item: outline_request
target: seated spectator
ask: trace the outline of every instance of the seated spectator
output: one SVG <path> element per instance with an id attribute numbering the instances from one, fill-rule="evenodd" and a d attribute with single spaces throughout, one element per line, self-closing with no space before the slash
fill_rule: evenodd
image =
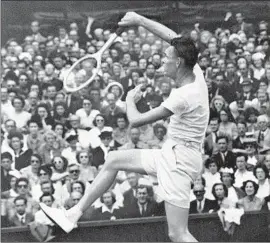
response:
<path id="1" fill-rule="evenodd" d="M 106 126 L 107 122 L 104 115 L 100 114 L 98 114 L 95 118 L 93 122 L 94 126 L 94 128 L 93 128 L 89 131 L 88 136 L 91 141 L 90 144 L 93 149 L 94 149 L 100 146 L 101 144 L 100 134 L 105 131 L 110 132 L 114 131 L 113 130 L 112 127 Z"/>
<path id="2" fill-rule="evenodd" d="M 126 206 L 133 203 L 137 201 L 136 194 L 136 189 L 138 185 L 139 176 L 140 175 L 134 172 L 126 172 L 126 175 L 128 183 L 130 187 L 130 189 L 129 189 L 123 193 L 124 200 L 123 202 L 124 206 Z"/>
<path id="3" fill-rule="evenodd" d="M 42 158 L 43 163 L 46 164 L 50 164 L 53 157 L 58 156 L 60 156 L 64 146 L 61 142 L 57 136 L 54 132 L 49 130 L 44 135 L 44 137 L 45 143 L 41 145 L 40 149 L 39 150 L 39 154 Z"/>
<path id="4" fill-rule="evenodd" d="M 221 110 L 222 109 L 227 107 L 227 104 L 223 97 L 219 95 L 217 95 L 211 100 L 210 107 L 210 120 L 214 117 L 219 118 L 220 116 L 219 114 Z"/>
<path id="5" fill-rule="evenodd" d="M 244 121 L 240 121 L 237 123 L 238 135 L 233 141 L 232 148 L 233 146 L 233 152 L 236 153 L 246 153 L 244 144 L 244 140 L 246 136 L 247 129 L 247 125 Z"/>
<path id="6" fill-rule="evenodd" d="M 72 192 L 76 191 L 81 193 L 83 196 L 85 192 L 85 186 L 84 182 L 77 180 L 78 181 L 73 181 L 70 186 L 70 196 L 65 202 L 64 206 L 66 209 L 70 209 L 73 205 L 73 200 L 71 196 Z"/>
<path id="7" fill-rule="evenodd" d="M 30 158 L 32 154 L 33 153 L 31 149 L 25 149 L 23 145 L 24 145 L 23 140 L 23 135 L 19 132 L 18 132 L 14 131 L 16 132 L 11 132 L 8 136 L 10 149 L 7 151 L 10 152 L 13 158 L 15 163 L 12 164 L 12 168 L 17 170 L 21 170 L 23 168 L 27 167 L 30 163 Z"/>
<path id="8" fill-rule="evenodd" d="M 137 200 L 132 202 L 131 204 L 128 204 L 124 206 L 123 210 L 124 218 L 128 218 L 145 217 L 159 216 L 160 215 L 158 203 L 151 199 L 153 195 L 153 188 L 148 186 L 142 185 L 140 185 L 140 186 L 136 188 L 136 196 Z"/>
<path id="9" fill-rule="evenodd" d="M 45 214 L 41 209 L 35 213 L 34 217 L 34 221 L 39 224 L 44 225 L 48 225 L 53 226 L 54 224 Z M 48 207 L 52 207 L 53 206 L 54 198 L 51 193 L 46 192 L 45 193 L 44 192 L 40 198 L 40 202 L 41 202 L 48 206 Z"/>
<path id="10" fill-rule="evenodd" d="M 232 103 L 230 103 L 229 107 L 232 115 L 235 121 L 236 119 L 237 121 L 237 117 L 238 119 L 241 113 L 242 114 L 247 108 L 252 106 L 252 102 L 248 100 L 246 100 L 242 97 L 238 98 L 235 102 L 234 100 Z"/>
<path id="11" fill-rule="evenodd" d="M 61 123 L 56 122 L 54 125 L 54 127 L 52 129 L 56 134 L 59 140 L 63 140 L 65 137 L 65 135 L 67 131 L 67 129 L 65 125 Z M 65 145 L 64 146 L 65 148 Z"/>
<path id="12" fill-rule="evenodd" d="M 72 164 L 77 163 L 76 154 L 82 149 L 79 142 L 78 141 L 78 135 L 69 135 L 66 139 L 67 144 L 68 142 L 68 147 L 63 149 L 61 155 L 67 159 L 68 163 L 68 164 Z"/>
<path id="13" fill-rule="evenodd" d="M 10 177 L 9 181 L 8 182 L 10 188 L 9 190 L 1 191 L 1 202 L 4 202 L 5 199 L 13 198 L 13 199 L 18 196 L 18 192 L 17 194 L 16 189 L 15 187 L 17 179 L 19 179 L 21 176 L 21 174 L 16 171 L 9 171 Z"/>
<path id="14" fill-rule="evenodd" d="M 237 128 L 235 123 L 229 121 L 229 115 L 228 110 L 222 109 L 221 108 L 219 115 L 220 121 L 219 128 L 219 132 L 227 136 L 231 141 L 237 138 L 238 134 Z"/>
<path id="15" fill-rule="evenodd" d="M 51 115 L 48 105 L 44 103 L 40 103 L 36 108 L 34 115 L 30 118 L 33 120 L 35 120 L 42 124 L 44 131 L 51 129 L 54 125 L 54 120 L 52 116 Z"/>
<path id="16" fill-rule="evenodd" d="M 17 128 L 21 131 L 24 131 L 27 124 L 27 121 L 30 120 L 31 116 L 31 114 L 23 110 L 23 109 L 25 105 L 25 100 L 21 97 L 17 96 L 12 100 L 12 104 L 14 108 L 15 109 L 8 110 L 6 114 L 8 119 L 12 119 L 16 121 Z"/>
<path id="17" fill-rule="evenodd" d="M 243 208 L 246 213 L 248 211 L 261 210 L 263 203 L 263 201 L 256 196 L 258 189 L 258 184 L 255 182 L 251 180 L 248 180 L 243 183 L 242 191 L 243 190 L 246 194 L 246 196 L 238 201 L 238 206 L 239 208 Z"/>
<path id="18" fill-rule="evenodd" d="M 217 117 L 213 117 L 212 119 L 211 117 L 209 124 L 211 132 L 206 136 L 204 143 L 204 153 L 207 155 L 211 156 L 214 154 L 218 153 L 218 149 L 219 150 L 217 142 L 218 138 L 221 134 L 218 129 L 219 127 L 219 120 Z"/>
<path id="19" fill-rule="evenodd" d="M 94 126 L 93 122 L 96 116 L 100 113 L 98 110 L 92 109 L 92 105 L 90 97 L 84 97 L 83 100 L 83 108 L 77 110 L 75 114 L 80 118 L 81 126 L 84 129 L 89 130 L 93 128 Z"/>
<path id="20" fill-rule="evenodd" d="M 264 163 L 267 168 L 269 172 L 269 177 L 270 175 L 270 154 L 266 154 L 265 157 Z"/>
<path id="21" fill-rule="evenodd" d="M 119 147 L 123 145 L 128 142 L 128 120 L 125 114 L 123 113 L 119 113 L 116 118 L 116 126 L 113 130 L 113 138 L 116 144 L 116 147 Z"/>
<path id="22" fill-rule="evenodd" d="M 147 149 L 148 147 L 148 145 L 139 140 L 140 136 L 140 130 L 137 128 L 134 127 L 130 129 L 130 141 L 126 143 L 122 146 L 118 148 L 119 150 L 132 149 Z"/>
<path id="23" fill-rule="evenodd" d="M 115 142 L 112 137 L 112 132 L 108 131 L 102 131 L 100 135 L 99 135 L 101 142 L 100 146 L 99 146 L 94 149 L 93 150 L 93 165 L 97 167 L 97 168 L 105 163 L 105 158 L 106 158 L 108 153 L 116 149 Z"/>
<path id="24" fill-rule="evenodd" d="M 13 163 L 11 154 L 9 152 L 5 152 L 1 154 L 1 192 L 2 192 L 6 191 L 10 189 L 10 181 L 12 176 L 8 173 L 12 170 L 11 168 L 11 164 Z"/>
<path id="25" fill-rule="evenodd" d="M 256 178 L 258 182 L 258 190 L 255 196 L 262 200 L 266 197 L 270 195 L 270 187 L 269 172 L 267 168 L 264 164 L 258 164 L 254 167 L 253 172 L 253 173 Z"/>
<path id="26" fill-rule="evenodd" d="M 235 202 L 232 202 L 232 201 L 228 199 L 228 190 L 226 186 L 222 183 L 215 183 L 213 186 L 212 190 L 212 194 L 213 194 L 216 200 L 218 206 L 216 210 L 214 211 L 218 211 L 221 208 L 235 208 L 236 206 Z"/>
<path id="27" fill-rule="evenodd" d="M 247 156 L 243 154 L 238 154 L 236 158 L 236 168 L 237 168 L 234 175 L 235 179 L 235 183 L 233 185 L 238 188 L 240 188 L 243 186 L 243 182 L 249 180 L 256 180 L 256 179 L 253 174 L 252 171 L 248 171 L 247 168 Z"/>
<path id="28" fill-rule="evenodd" d="M 38 202 L 33 199 L 30 193 L 29 186 L 30 188 L 29 182 L 27 178 L 19 178 L 16 182 L 15 186 L 15 190 L 18 194 L 18 196 L 21 196 L 27 199 L 26 204 L 26 211 L 27 213 L 31 213 L 33 215 L 36 213 L 39 208 Z M 7 213 L 8 218 L 11 219 L 16 213 L 16 207 L 14 203 L 14 198 L 9 198 L 6 203 L 6 207 Z"/>
<path id="29" fill-rule="evenodd" d="M 15 210 L 15 214 L 9 220 L 9 225 L 12 226 L 24 226 L 28 224 L 33 221 L 34 221 L 34 218 L 33 213 L 29 212 L 28 213 L 26 209 L 27 207 L 27 200 L 26 198 L 22 196 L 19 196 L 14 199 Z"/>
<path id="30" fill-rule="evenodd" d="M 66 133 L 66 137 L 70 136 L 71 135 L 78 135 L 78 140 L 82 148 L 86 148 L 85 149 L 89 147 L 90 143 L 89 133 L 86 130 L 78 128 L 80 127 L 80 119 L 79 117 L 75 115 L 71 115 L 69 118 L 69 123 L 71 127 L 69 131 Z"/>
<path id="31" fill-rule="evenodd" d="M 115 194 L 111 191 L 107 191 L 101 196 L 100 200 L 103 205 L 101 205 L 103 206 L 94 210 L 91 220 L 114 220 L 119 219 L 123 217 L 122 214 L 121 209 L 117 203 L 116 202 L 116 198 Z"/>
<path id="32" fill-rule="evenodd" d="M 161 149 L 166 140 L 166 135 L 167 131 L 166 127 L 161 124 L 158 124 L 158 123 L 154 125 L 153 129 L 155 137 L 153 140 L 147 141 L 147 143 L 151 149 L 152 148 Z"/>
<path id="33" fill-rule="evenodd" d="M 206 192 L 206 197 L 212 200 L 214 200 L 214 196 L 212 194 L 212 188 L 215 183 L 219 183 L 221 182 L 220 177 L 220 173 L 218 172 L 220 168 L 218 165 L 217 161 L 213 160 L 210 158 L 208 158 L 205 163 L 205 168 L 207 169 L 202 175 L 204 178 L 206 182 L 205 190 Z"/>
<path id="34" fill-rule="evenodd" d="M 59 102 L 55 102 L 53 108 L 53 116 L 54 122 L 58 122 L 64 124 L 66 124 L 68 119 L 69 115 L 68 109 L 66 103 L 63 101 L 57 101 Z"/>
<path id="35" fill-rule="evenodd" d="M 62 156 L 56 156 L 52 159 L 52 163 L 51 161 L 53 171 L 52 173 L 51 180 L 54 182 L 59 182 L 59 180 L 62 184 L 64 182 L 66 177 L 68 176 L 68 172 L 65 170 L 67 170 L 68 162 L 66 158 Z"/>
<path id="36" fill-rule="evenodd" d="M 210 200 L 204 197 L 205 191 L 205 189 L 203 185 L 201 184 L 195 184 L 193 188 L 193 192 L 196 198 L 197 199 L 192 201 L 191 200 L 189 213 L 191 214 L 204 213 L 209 213 L 210 210 L 213 210 L 217 208 L 216 201 L 214 200 Z"/>
<path id="37" fill-rule="evenodd" d="M 220 172 L 221 176 L 221 180 L 223 184 L 227 187 L 228 191 L 228 196 L 227 196 L 229 200 L 235 203 L 237 203 L 239 199 L 243 198 L 245 195 L 245 194 L 241 189 L 234 186 L 233 186 L 235 181 L 234 174 L 234 172 L 232 168 L 221 168 Z"/>
<path id="38" fill-rule="evenodd" d="M 40 156 L 37 154 L 32 154 L 31 158 L 30 159 L 30 165 L 20 170 L 20 171 L 23 176 L 24 177 L 28 179 L 31 186 L 31 187 L 39 183 L 39 179 L 38 174 L 39 169 L 42 164 L 42 160 Z"/>
<path id="39" fill-rule="evenodd" d="M 259 115 L 259 111 L 252 107 L 250 107 L 246 109 L 245 114 L 245 120 L 247 123 L 248 132 L 253 132 L 253 133 L 258 130 L 257 123 L 257 116 Z"/>
<path id="40" fill-rule="evenodd" d="M 97 169 L 94 165 L 93 167 L 93 152 L 90 150 L 85 150 L 78 152 L 76 156 L 77 161 L 80 165 L 80 173 L 79 180 L 83 181 L 85 183 L 87 182 L 92 183 L 92 182 L 97 175 Z"/>
<path id="41" fill-rule="evenodd" d="M 37 153 L 39 149 L 44 142 L 44 137 L 41 133 L 43 132 L 41 130 L 43 125 L 36 120 L 32 120 L 32 119 L 27 122 L 27 126 L 29 131 L 29 133 L 26 138 L 26 144 L 29 149 L 32 149 L 33 153 Z"/>
<path id="42" fill-rule="evenodd" d="M 229 143 L 228 137 L 224 136 L 220 136 L 217 140 L 219 151 L 218 153 L 213 155 L 212 158 L 215 162 L 216 161 L 219 168 L 224 167 L 226 167 L 235 169 L 235 156 L 233 152 L 228 150 L 228 141 Z"/>
<path id="43" fill-rule="evenodd" d="M 270 143 L 270 128 L 268 127 L 269 119 L 266 115 L 260 115 L 259 117 L 258 115 L 257 122 L 259 130 L 255 132 L 255 136 L 257 139 L 259 146 L 263 148 L 269 147 Z"/>
<path id="44" fill-rule="evenodd" d="M 154 139 L 155 138 L 152 124 L 147 124 L 139 127 L 140 133 L 140 141 L 141 141 L 146 144 L 147 144 L 147 142 Z"/>
<path id="45" fill-rule="evenodd" d="M 106 99 L 108 103 L 108 106 L 106 106 L 101 109 L 101 113 L 104 114 L 105 117 L 108 122 L 108 124 L 107 125 L 113 128 L 115 128 L 117 125 L 117 121 L 116 123 L 117 117 L 120 113 L 124 113 L 124 110 L 120 107 L 116 105 L 117 99 L 116 100 L 116 95 L 113 93 L 109 93 L 106 95 Z"/>

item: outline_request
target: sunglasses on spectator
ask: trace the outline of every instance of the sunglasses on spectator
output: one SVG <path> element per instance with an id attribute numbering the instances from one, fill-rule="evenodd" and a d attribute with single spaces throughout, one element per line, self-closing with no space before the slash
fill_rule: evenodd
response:
<path id="1" fill-rule="evenodd" d="M 18 188 L 27 188 L 27 185 L 25 184 L 21 185 L 23 184 L 19 185 L 18 184 Z"/>
<path id="2" fill-rule="evenodd" d="M 199 190 L 201 191 L 194 191 L 194 194 L 201 194 L 205 192 L 204 190 Z"/>
<path id="3" fill-rule="evenodd" d="M 79 170 L 71 170 L 70 173 L 79 173 Z"/>
<path id="4" fill-rule="evenodd" d="M 92 104 L 90 103 L 83 103 L 83 105 L 91 106 L 90 105 Z"/>
<path id="5" fill-rule="evenodd" d="M 96 119 L 97 122 L 104 122 L 104 119 Z"/>
<path id="6" fill-rule="evenodd" d="M 86 155 L 84 156 L 80 156 L 80 158 L 88 158 L 88 156 Z"/>
<path id="7" fill-rule="evenodd" d="M 27 79 L 20 78 L 19 80 L 23 81 L 27 81 Z"/>
<path id="8" fill-rule="evenodd" d="M 57 161 L 52 162 L 56 164 L 57 163 L 62 163 L 64 161 L 60 160 L 55 160 Z"/>
<path id="9" fill-rule="evenodd" d="M 66 44 L 67 47 L 73 47 L 73 44 Z"/>

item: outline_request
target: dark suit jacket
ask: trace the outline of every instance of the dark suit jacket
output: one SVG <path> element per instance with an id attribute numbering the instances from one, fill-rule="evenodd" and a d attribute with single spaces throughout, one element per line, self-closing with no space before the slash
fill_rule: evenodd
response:
<path id="1" fill-rule="evenodd" d="M 22 223 L 17 216 L 18 215 L 14 215 L 9 221 L 10 226 L 24 226 L 33 221 L 34 221 L 34 216 L 32 214 L 28 213 L 27 213 L 25 217 L 25 223 Z"/>
<path id="2" fill-rule="evenodd" d="M 9 190 L 10 188 L 10 181 L 11 177 L 7 172 L 7 175 L 4 175 L 4 170 L 1 166 L 1 192 L 4 192 Z"/>
<path id="3" fill-rule="evenodd" d="M 103 150 L 100 146 L 94 149 L 93 150 L 93 166 L 96 166 L 98 168 L 99 165 L 103 165 L 105 162 L 105 155 Z M 112 147 L 108 150 L 111 151 L 112 151 L 116 149 L 115 147 Z"/>
<path id="4" fill-rule="evenodd" d="M 248 37 L 254 36 L 253 35 L 254 33 L 254 29 L 253 24 L 244 22 L 243 25 L 243 30 L 247 36 Z M 233 33 L 236 33 L 241 30 L 241 26 L 238 24 L 234 24 L 236 25 L 233 25 L 231 29 Z"/>
<path id="5" fill-rule="evenodd" d="M 134 198 L 133 191 L 132 189 L 127 190 L 129 191 L 124 192 L 123 196 L 124 198 L 123 202 L 124 206 L 130 205 L 131 204 L 137 202 L 137 198 L 135 196 Z"/>
<path id="6" fill-rule="evenodd" d="M 268 207 L 268 203 L 270 203 L 270 195 L 266 197 L 265 196 L 264 201 L 261 211 L 268 212 L 270 211 L 270 208 Z"/>
<path id="7" fill-rule="evenodd" d="M 213 135 L 211 132 L 205 139 L 204 144 L 204 148 L 205 154 L 210 155 L 208 156 L 212 156 L 212 154 L 217 152 L 218 151 L 217 144 L 218 143 L 213 143 Z M 217 137 L 219 134 L 219 132 L 217 132 Z"/>
<path id="8" fill-rule="evenodd" d="M 119 107 L 117 105 L 115 109 L 114 110 L 112 115 L 112 113 L 109 106 L 106 107 L 102 109 L 101 108 L 101 113 L 104 114 L 108 123 L 107 125 L 112 127 L 115 128 L 117 124 L 116 123 L 116 119 L 118 114 L 123 113 L 125 112 Z"/>
<path id="9" fill-rule="evenodd" d="M 209 213 L 209 210 L 213 209 L 214 210 L 217 206 L 217 202 L 214 200 L 210 200 L 206 198 L 205 201 L 205 203 L 203 209 L 201 213 Z M 199 213 L 197 209 L 197 200 L 194 200 L 190 202 L 190 206 L 189 213 L 191 214 L 195 214 Z"/>
<path id="10" fill-rule="evenodd" d="M 124 218 L 130 218 L 147 217 L 158 216 L 162 215 L 160 211 L 159 210 L 160 207 L 159 206 L 155 201 L 149 201 L 147 205 L 147 207 L 146 211 L 144 215 L 141 215 L 139 207 L 137 203 L 138 202 L 135 202 L 126 206 L 125 205 L 122 209 Z"/>
<path id="11" fill-rule="evenodd" d="M 236 159 L 235 155 L 232 151 L 228 151 L 226 156 L 225 157 L 225 161 L 223 161 L 222 156 L 220 152 L 216 154 L 213 155 L 212 158 L 214 160 L 217 162 L 219 167 L 226 167 L 235 169 L 236 165 Z"/>
<path id="12" fill-rule="evenodd" d="M 68 112 L 74 114 L 75 114 L 78 109 L 82 108 L 82 106 L 83 100 L 80 98 L 74 95 L 71 95 L 71 100 L 69 105 L 68 103 Z"/>
<path id="13" fill-rule="evenodd" d="M 245 148 L 244 144 L 240 141 L 239 135 L 234 141 L 233 139 L 233 148 L 241 149 L 245 149 Z"/>
<path id="14" fill-rule="evenodd" d="M 15 169 L 17 170 L 21 170 L 21 169 L 26 167 L 30 165 L 30 159 L 33 153 L 34 152 L 30 149 L 29 149 L 25 151 L 20 154 L 18 158 L 17 156 L 15 159 Z"/>
<path id="15" fill-rule="evenodd" d="M 95 209 L 94 210 L 90 220 L 94 221 L 95 220 L 111 220 L 111 217 L 115 217 L 115 219 L 119 219 L 123 218 L 123 212 L 121 208 L 117 209 L 114 209 L 112 213 L 108 212 L 109 211 L 103 212 L 102 211 L 102 207 Z"/>

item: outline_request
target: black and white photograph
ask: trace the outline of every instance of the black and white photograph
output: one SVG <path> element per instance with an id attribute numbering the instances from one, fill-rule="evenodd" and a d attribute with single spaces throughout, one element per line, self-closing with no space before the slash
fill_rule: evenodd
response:
<path id="1" fill-rule="evenodd" d="M 1 242 L 270 242 L 270 1 L 35 1 L 6 1 L 1 2 Z"/>

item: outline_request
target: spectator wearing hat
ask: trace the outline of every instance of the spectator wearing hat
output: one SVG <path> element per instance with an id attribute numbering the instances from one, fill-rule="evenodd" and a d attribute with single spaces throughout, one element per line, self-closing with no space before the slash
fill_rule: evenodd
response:
<path id="1" fill-rule="evenodd" d="M 115 150 L 115 146 L 114 141 L 112 137 L 112 131 L 102 131 L 99 136 L 101 142 L 99 146 L 93 149 L 93 165 L 97 168 L 101 165 L 103 165 L 107 156 L 107 154 L 111 151 Z"/>
<path id="2" fill-rule="evenodd" d="M 265 58 L 264 54 L 257 52 L 252 55 L 252 61 L 254 73 L 254 80 L 255 78 L 257 82 L 258 81 L 262 79 L 262 78 L 265 74 L 265 69 L 263 68 L 264 62 L 264 56 Z"/>
<path id="3" fill-rule="evenodd" d="M 70 135 L 76 135 L 78 136 L 78 140 L 82 148 L 88 148 L 90 144 L 89 138 L 90 140 L 89 133 L 85 130 L 80 128 L 80 118 L 76 115 L 71 115 L 69 118 L 69 123 L 71 128 L 69 130 L 66 134 L 66 138 L 67 137 Z"/>
<path id="4" fill-rule="evenodd" d="M 78 135 L 69 135 L 66 139 L 66 140 L 69 145 L 67 148 L 64 148 L 61 154 L 64 157 L 68 160 L 68 164 L 78 163 L 76 158 L 77 152 L 81 150 L 82 149 L 78 141 Z"/>
<path id="5" fill-rule="evenodd" d="M 240 80 L 241 90 L 241 94 L 245 100 L 249 100 L 252 101 L 255 97 L 254 93 L 252 91 L 252 85 L 253 81 L 249 78 L 243 78 L 243 79 L 242 83 Z"/>
<path id="6" fill-rule="evenodd" d="M 268 119 L 267 115 L 260 115 L 259 117 L 258 115 L 257 122 L 259 130 L 255 132 L 255 136 L 257 139 L 258 143 L 261 148 L 264 148 L 269 147 L 270 143 L 270 130 L 268 126 L 269 121 L 269 117 Z"/>

